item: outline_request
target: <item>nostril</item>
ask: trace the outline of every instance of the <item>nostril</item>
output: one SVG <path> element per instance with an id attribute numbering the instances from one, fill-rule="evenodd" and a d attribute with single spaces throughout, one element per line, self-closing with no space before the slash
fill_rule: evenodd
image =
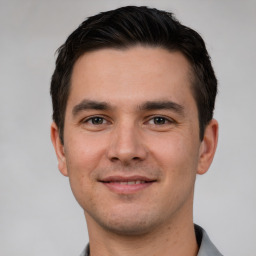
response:
<path id="1" fill-rule="evenodd" d="M 111 157 L 110 161 L 111 160 L 113 162 L 119 161 L 119 158 L 117 157 Z"/>
<path id="2" fill-rule="evenodd" d="M 133 161 L 138 162 L 143 161 L 146 157 L 147 153 L 146 150 L 140 140 L 133 138 L 135 137 L 127 136 L 132 132 L 128 131 L 125 138 L 124 135 L 121 138 L 120 136 L 112 141 L 109 146 L 106 152 L 106 155 L 109 160 L 113 162 L 117 162 L 118 161 L 127 163 L 128 162 Z"/>

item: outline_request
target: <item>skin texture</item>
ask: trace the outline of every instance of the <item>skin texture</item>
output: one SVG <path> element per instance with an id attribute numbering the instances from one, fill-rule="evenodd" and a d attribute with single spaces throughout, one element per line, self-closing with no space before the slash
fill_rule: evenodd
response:
<path id="1" fill-rule="evenodd" d="M 200 142 L 199 135 L 198 110 L 191 91 L 190 66 L 185 57 L 180 52 L 172 52 L 159 48 L 137 46 L 126 50 L 104 49 L 84 54 L 75 64 L 71 81 L 71 90 L 67 104 L 64 128 L 64 146 L 60 142 L 58 129 L 53 122 L 51 129 L 52 142 L 55 148 L 61 173 L 69 177 L 72 190 L 76 199 L 84 210 L 89 231 L 91 255 L 154 255 L 154 253 L 165 255 L 196 255 L 198 249 L 196 243 L 193 227 L 192 211 L 193 207 L 193 193 L 196 174 L 203 174 L 208 170 L 216 150 L 218 125 L 213 119 L 206 128 L 204 139 Z M 117 184 L 117 182 L 132 181 L 143 180 L 143 184 Z"/>

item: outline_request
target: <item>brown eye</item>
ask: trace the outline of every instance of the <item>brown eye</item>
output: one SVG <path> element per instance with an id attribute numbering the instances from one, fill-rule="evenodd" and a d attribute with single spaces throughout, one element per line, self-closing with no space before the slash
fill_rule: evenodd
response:
<path id="1" fill-rule="evenodd" d="M 88 118 L 82 121 L 84 122 L 81 122 L 85 124 L 96 125 L 96 126 L 99 125 L 107 124 L 107 120 L 104 118 L 100 116 L 95 116 Z"/>
<path id="2" fill-rule="evenodd" d="M 83 119 L 82 121 L 81 119 L 80 126 L 81 128 L 89 131 L 96 132 L 101 131 L 107 129 L 111 126 L 112 122 L 111 121 L 108 117 L 105 118 L 104 116 L 96 115 L 95 116 L 91 116 Z"/>
<path id="3" fill-rule="evenodd" d="M 95 125 L 100 125 L 104 123 L 104 119 L 101 117 L 95 117 L 91 118 L 87 121 L 90 122 Z"/>
<path id="4" fill-rule="evenodd" d="M 151 116 L 151 120 L 150 118 L 147 123 L 152 126 L 162 126 L 171 125 L 177 123 L 172 119 L 167 117 L 161 116 L 153 116 L 152 118 Z"/>
<path id="5" fill-rule="evenodd" d="M 167 120 L 166 118 L 162 117 L 154 117 L 153 120 L 154 124 L 159 125 L 161 125 L 166 124 Z"/>

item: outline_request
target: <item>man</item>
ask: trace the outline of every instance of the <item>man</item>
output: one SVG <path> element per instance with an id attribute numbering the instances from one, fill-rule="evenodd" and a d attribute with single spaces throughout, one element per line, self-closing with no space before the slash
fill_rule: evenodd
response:
<path id="1" fill-rule="evenodd" d="M 51 92 L 53 104 L 53 123 L 51 127 L 51 137 L 57 156 L 59 169 L 62 174 L 69 177 L 72 190 L 86 217 L 90 242 L 82 255 L 98 256 L 155 255 L 198 256 L 209 255 L 221 255 L 209 239 L 205 231 L 200 227 L 193 224 L 193 196 L 196 174 L 204 174 L 211 164 L 217 144 L 218 122 L 212 118 L 217 87 L 217 83 L 205 45 L 201 37 L 193 30 L 180 24 L 170 13 L 144 7 L 134 7 L 130 6 L 99 14 L 84 21 L 68 38 L 60 48 L 51 85 Z"/>

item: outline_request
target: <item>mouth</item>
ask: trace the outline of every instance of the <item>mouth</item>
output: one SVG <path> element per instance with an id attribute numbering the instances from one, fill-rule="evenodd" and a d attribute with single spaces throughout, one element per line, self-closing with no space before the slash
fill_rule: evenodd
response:
<path id="1" fill-rule="evenodd" d="M 142 184 L 150 182 L 151 181 L 137 180 L 135 181 L 116 181 L 110 182 L 112 181 L 105 182 L 106 183 L 114 183 L 124 185 L 129 185 Z M 103 180 L 103 184 L 104 182 Z"/>
<path id="2" fill-rule="evenodd" d="M 100 182 L 113 192 L 121 194 L 129 194 L 138 192 L 147 188 L 157 181 L 155 179 L 151 179 L 147 177 L 139 176 L 121 177 L 123 176 L 111 176 L 104 179 L 100 180 Z"/>

